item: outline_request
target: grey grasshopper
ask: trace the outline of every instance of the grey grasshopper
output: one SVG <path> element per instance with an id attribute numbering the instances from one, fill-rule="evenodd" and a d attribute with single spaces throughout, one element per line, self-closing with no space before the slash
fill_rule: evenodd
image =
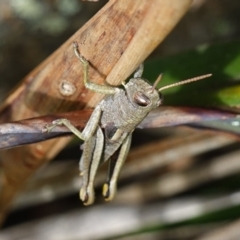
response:
<path id="1" fill-rule="evenodd" d="M 103 195 L 106 201 L 112 200 L 116 192 L 117 179 L 129 151 L 131 141 L 132 133 L 136 127 L 148 114 L 152 110 L 158 107 L 162 102 L 161 90 L 175 86 L 199 80 L 211 76 L 209 74 L 186 80 L 157 89 L 156 87 L 161 78 L 161 74 L 153 85 L 152 85 L 142 78 L 143 68 L 143 64 L 141 64 L 134 74 L 134 76 L 127 83 L 122 82 L 123 88 L 104 85 L 99 85 L 88 80 L 88 71 L 89 63 L 79 52 L 77 43 L 75 41 L 73 44 L 75 54 L 82 64 L 83 68 L 84 84 L 86 88 L 95 92 L 105 94 L 104 99 L 97 105 L 83 131 L 81 132 L 66 119 L 57 119 L 47 126 L 42 130 L 48 132 L 58 125 L 64 125 L 79 138 L 84 141 L 83 148 L 83 152 L 79 163 L 80 173 L 82 177 L 82 185 L 80 191 L 80 198 L 86 206 L 94 203 L 94 181 L 97 170 L 100 164 L 109 160 L 109 165 L 107 181 L 103 186 Z"/>

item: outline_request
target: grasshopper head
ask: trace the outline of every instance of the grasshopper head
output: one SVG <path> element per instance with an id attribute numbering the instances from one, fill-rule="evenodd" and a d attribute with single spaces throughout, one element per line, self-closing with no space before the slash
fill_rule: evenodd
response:
<path id="1" fill-rule="evenodd" d="M 208 74 L 188 79 L 175 83 L 156 89 L 157 84 L 158 84 L 162 77 L 161 73 L 159 76 L 153 85 L 152 85 L 146 80 L 138 76 L 133 78 L 126 84 L 124 86 L 126 90 L 129 101 L 136 106 L 144 108 L 150 111 L 155 108 L 159 106 L 162 102 L 163 98 L 160 92 L 162 90 L 181 85 L 186 84 L 193 82 L 198 81 L 211 76 L 213 74 Z"/>
<path id="2" fill-rule="evenodd" d="M 151 110 L 159 106 L 162 102 L 162 97 L 159 91 L 146 80 L 141 78 L 131 78 L 128 83 L 124 85 L 129 101 L 135 106 Z"/>
<path id="3" fill-rule="evenodd" d="M 157 86 L 160 81 L 162 77 L 161 73 L 158 78 L 156 80 L 152 86 L 147 80 L 141 78 L 144 68 L 142 63 L 138 68 L 134 74 L 134 78 L 131 78 L 127 84 L 123 83 L 123 87 L 124 86 L 129 100 L 134 106 L 145 109 L 145 110 L 150 111 L 155 108 L 159 106 L 162 102 L 163 98 L 160 92 L 162 90 L 181 85 L 186 84 L 200 80 L 211 76 L 213 74 L 208 74 L 188 79 L 175 83 L 157 89 Z"/>

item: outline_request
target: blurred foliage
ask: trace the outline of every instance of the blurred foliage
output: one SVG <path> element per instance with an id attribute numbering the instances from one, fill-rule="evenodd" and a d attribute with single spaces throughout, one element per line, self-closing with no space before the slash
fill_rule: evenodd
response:
<path id="1" fill-rule="evenodd" d="M 184 79 L 206 74 L 211 72 L 213 76 L 198 82 L 192 83 L 182 86 L 172 88 L 163 92 L 166 97 L 163 104 L 170 105 L 185 105 L 190 106 L 213 107 L 223 108 L 224 107 L 239 107 L 240 103 L 240 44 L 239 40 L 234 42 L 230 42 L 199 47 L 195 49 L 175 55 L 149 61 L 146 65 L 146 74 L 148 78 L 152 80 L 156 78 L 159 73 L 164 73 L 161 86 L 176 82 Z"/>

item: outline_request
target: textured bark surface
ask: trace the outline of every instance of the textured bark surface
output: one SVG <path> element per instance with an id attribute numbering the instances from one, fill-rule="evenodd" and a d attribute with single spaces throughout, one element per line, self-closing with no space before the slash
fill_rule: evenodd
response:
<path id="1" fill-rule="evenodd" d="M 187 10 L 192 1 L 188 0 L 177 1 L 171 0 L 144 0 L 140 1 L 136 0 L 132 1 L 122 0 L 111 0 L 90 20 L 69 39 L 54 53 L 24 79 L 22 83 L 3 103 L 0 110 L 0 121 L 3 123 L 60 112 L 64 112 L 79 109 L 86 107 L 94 107 L 102 96 L 92 93 L 85 89 L 82 80 L 82 67 L 73 53 L 72 46 L 72 41 L 77 41 L 82 54 L 91 64 L 89 75 L 95 82 L 102 83 L 106 80 L 110 84 L 118 84 L 131 74 L 136 68 L 154 49 L 166 36 L 177 23 Z M 28 178 L 43 164 L 51 159 L 64 147 L 69 140 L 68 138 L 64 138 L 31 145 L 11 150 L 6 150 L 1 153 L 1 168 L 2 166 L 0 201 L 0 222 L 3 221 L 5 215 L 14 196 L 22 187 Z"/>

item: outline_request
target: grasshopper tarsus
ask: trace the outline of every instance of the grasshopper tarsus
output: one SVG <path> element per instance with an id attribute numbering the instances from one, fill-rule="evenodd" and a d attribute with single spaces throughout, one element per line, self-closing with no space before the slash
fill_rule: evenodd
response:
<path id="1" fill-rule="evenodd" d="M 80 55 L 79 46 L 78 48 L 78 43 L 77 42 L 73 42 L 73 44 L 74 52 L 78 59 L 85 65 L 89 65 L 89 63 L 81 53 Z"/>
<path id="2" fill-rule="evenodd" d="M 109 194 L 109 186 L 106 182 L 103 186 L 102 190 L 102 194 L 106 201 L 107 198 L 108 200 Z"/>
<path id="3" fill-rule="evenodd" d="M 105 201 L 111 201 L 114 197 L 116 194 L 116 190 L 117 188 L 115 184 L 113 185 L 110 183 L 105 183 L 103 186 L 102 192 L 103 198 L 104 196 Z"/>
<path id="4" fill-rule="evenodd" d="M 81 188 L 79 193 L 79 197 L 85 206 L 91 205 L 94 201 L 94 192 L 92 187 L 89 192 L 89 188 Z"/>

